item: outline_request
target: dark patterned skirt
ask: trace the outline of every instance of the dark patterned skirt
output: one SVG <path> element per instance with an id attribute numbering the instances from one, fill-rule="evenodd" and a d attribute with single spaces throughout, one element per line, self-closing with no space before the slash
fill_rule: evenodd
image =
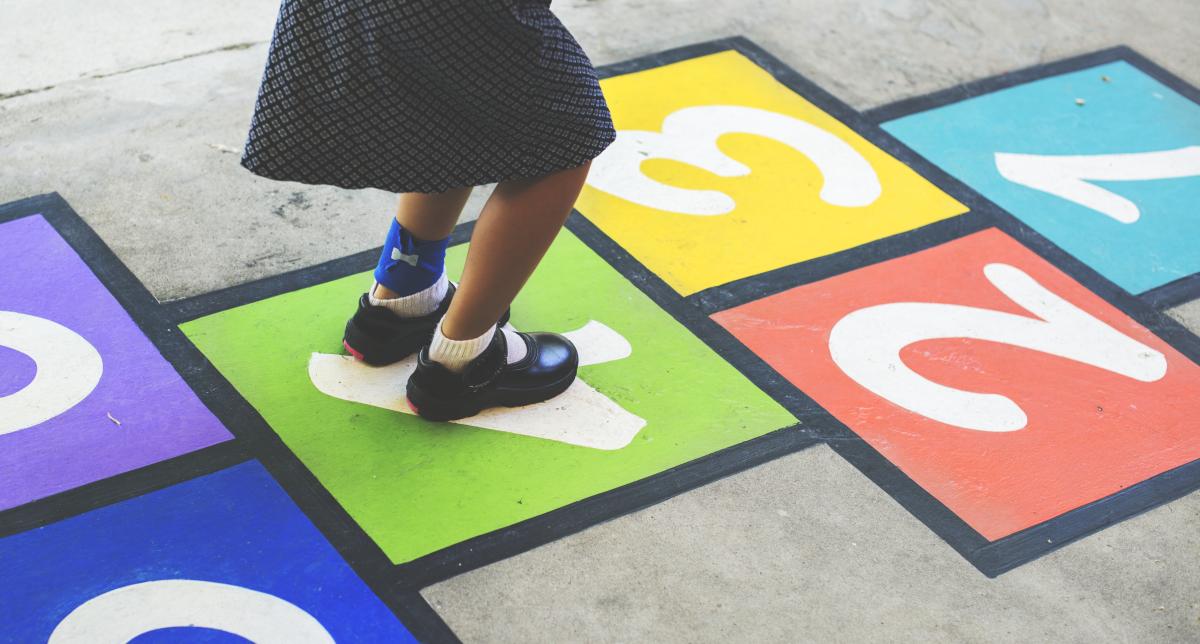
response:
<path id="1" fill-rule="evenodd" d="M 453 188 L 538 176 L 578 166 L 599 155 L 616 136 L 592 64 L 565 26 L 549 11 L 549 0 L 283 0 L 241 164 L 258 175 L 274 179 L 357 188 L 371 187 L 396 192 L 438 192 Z"/>

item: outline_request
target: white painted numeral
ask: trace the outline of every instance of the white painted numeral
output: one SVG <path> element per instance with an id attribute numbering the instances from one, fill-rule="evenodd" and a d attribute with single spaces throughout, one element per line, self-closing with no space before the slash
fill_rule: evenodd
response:
<path id="1" fill-rule="evenodd" d="M 16 392 L 0 398 L 0 435 L 22 430 L 44 422 L 72 408 L 89 395 L 99 383 L 103 370 L 103 363 L 100 355 L 90 343 L 72 330 L 55 322 L 40 317 L 8 311 L 0 311 L 0 345 L 13 349 L 30 357 L 36 365 L 35 376 L 29 384 Z"/>
<path id="2" fill-rule="evenodd" d="M 751 172 L 750 168 L 724 154 L 716 144 L 723 134 L 742 133 L 759 135 L 782 142 L 810 158 L 825 179 L 819 198 L 835 206 L 860 207 L 870 205 L 880 196 L 882 189 L 876 173 L 868 161 L 844 140 L 825 130 L 799 119 L 767 110 L 741 106 L 710 105 L 683 108 L 665 117 L 660 131 L 620 130 L 615 142 L 593 162 L 588 182 L 593 187 L 647 207 L 690 215 L 719 215 L 733 211 L 734 199 L 719 191 L 686 189 L 660 183 L 642 173 L 641 162 L 655 158 L 675 160 L 693 165 L 723 177 L 745 176 Z"/>
<path id="3" fill-rule="evenodd" d="M 919 302 L 905 302 L 876 305 L 849 313 L 833 327 L 829 341 L 831 356 L 844 373 L 864 387 L 898 406 L 949 425 L 979 431 L 1002 432 L 1019 430 L 1027 425 L 1027 416 L 1015 402 L 1001 395 L 964 391 L 932 382 L 910 369 L 899 356 L 902 348 L 925 339 L 969 338 L 1009 344 L 1073 360 L 1144 382 L 1152 382 L 1164 377 L 1168 366 L 1163 354 L 1123 334 L 1044 288 L 1025 272 L 1007 264 L 988 264 L 984 269 L 985 277 L 1006 296 L 1041 319 L 967 306 Z"/>
<path id="4" fill-rule="evenodd" d="M 493 408 L 463 420 L 462 424 L 557 441 L 590 448 L 613 450 L 625 447 L 646 424 L 645 420 L 629 412 L 578 378 L 564 393 L 544 403 L 515 408 Z M 348 356 L 313 353 L 308 366 L 309 377 L 318 390 L 332 397 L 408 414 L 412 413 L 405 401 L 404 385 L 417 364 L 415 355 L 386 367 L 370 367 Z M 591 321 L 582 328 L 565 334 L 580 351 L 580 366 L 620 360 L 632 354 L 632 347 L 624 337 L 602 323 Z"/>
<path id="5" fill-rule="evenodd" d="M 1097 211 L 1121 223 L 1134 223 L 1140 218 L 1139 207 L 1130 200 L 1088 181 L 1130 181 L 1164 179 L 1200 176 L 1200 146 L 1189 146 L 1166 151 L 1120 154 L 1079 155 L 1047 155 L 995 153 L 995 163 L 999 173 L 1009 181 L 1051 194 Z"/>
<path id="6" fill-rule="evenodd" d="M 199 627 L 217 630 L 243 637 L 257 644 L 332 644 L 334 640 L 327 630 L 311 615 L 293 604 L 275 596 L 238 586 L 199 580 L 175 579 L 137 583 L 112 590 L 88 600 L 66 616 L 51 634 L 48 644 L 123 644 L 141 635 L 161 629 L 176 627 Z"/>

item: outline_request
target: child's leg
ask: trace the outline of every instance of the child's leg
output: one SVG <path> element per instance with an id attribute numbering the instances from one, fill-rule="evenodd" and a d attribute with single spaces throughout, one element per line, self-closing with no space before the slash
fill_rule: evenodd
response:
<path id="1" fill-rule="evenodd" d="M 430 346 L 418 356 L 417 366 L 407 384 L 408 403 L 422 416 L 440 421 L 467 417 L 489 407 L 525 405 L 547 400 L 566 390 L 576 378 L 579 351 L 565 337 L 551 333 L 527 333 L 497 328 L 498 319 L 537 266 L 562 226 L 587 176 L 587 165 L 536 179 L 501 183 L 488 201 L 475 227 L 459 289 L 434 332 Z"/>
<path id="2" fill-rule="evenodd" d="M 400 195 L 397 211 L 376 275 L 379 285 L 373 294 L 377 299 L 389 299 L 413 294 L 431 285 L 441 272 L 445 241 L 451 233 L 472 190 L 468 186 L 439 193 L 405 193 Z M 431 247 L 417 264 L 404 252 L 413 250 L 414 243 L 416 248 Z M 408 238 L 403 245 L 400 239 L 406 232 Z"/>
<path id="3" fill-rule="evenodd" d="M 442 323 L 442 331 L 448 339 L 459 340 L 478 337 L 494 325 L 532 273 L 565 221 L 586 179 L 590 163 L 536 179 L 500 183 L 487 202 L 474 229 L 459 289 Z"/>
<path id="4" fill-rule="evenodd" d="M 447 310 L 454 290 L 445 276 L 444 261 L 448 238 L 470 193 L 470 187 L 435 194 L 403 193 L 375 272 L 376 282 L 368 293 L 360 297 L 357 310 L 346 326 L 343 343 L 350 354 L 371 364 L 380 365 L 391 364 L 413 353 L 429 342 L 438 321 Z"/>

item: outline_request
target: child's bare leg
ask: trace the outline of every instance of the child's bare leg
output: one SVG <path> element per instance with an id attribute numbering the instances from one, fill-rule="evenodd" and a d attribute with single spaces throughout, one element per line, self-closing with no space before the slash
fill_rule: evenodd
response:
<path id="1" fill-rule="evenodd" d="M 562 226 L 587 176 L 588 164 L 535 179 L 500 183 L 486 205 L 474 230 L 461 284 L 435 330 L 429 347 L 418 355 L 417 365 L 405 388 L 410 406 L 426 419 L 451 420 L 473 415 L 486 408 L 522 406 L 544 401 L 566 391 L 577 376 L 579 354 L 569 339 L 554 333 L 526 333 L 497 327 L 500 317 L 539 263 Z"/>
<path id="2" fill-rule="evenodd" d="M 447 238 L 453 230 L 464 206 L 472 191 L 470 187 L 452 189 L 441 193 L 404 193 L 400 195 L 395 220 L 405 229 L 412 233 L 415 237 L 425 240 L 437 240 Z M 379 298 L 395 298 L 397 293 L 380 284 L 375 290 L 375 296 Z"/>
<path id="3" fill-rule="evenodd" d="M 486 204 L 474 229 L 461 282 L 442 324 L 442 331 L 447 338 L 458 340 L 478 337 L 495 324 L 531 275 L 564 223 L 587 177 L 590 163 L 535 179 L 505 182 L 498 185 Z"/>

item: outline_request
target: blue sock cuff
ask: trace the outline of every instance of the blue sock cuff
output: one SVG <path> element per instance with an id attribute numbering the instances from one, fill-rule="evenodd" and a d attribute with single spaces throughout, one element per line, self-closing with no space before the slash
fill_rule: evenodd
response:
<path id="1" fill-rule="evenodd" d="M 444 270 L 445 256 L 449 241 L 449 237 L 438 240 L 418 240 L 393 218 L 375 273 L 375 279 L 378 283 L 402 296 L 411 295 L 432 286 L 438 279 Z"/>

